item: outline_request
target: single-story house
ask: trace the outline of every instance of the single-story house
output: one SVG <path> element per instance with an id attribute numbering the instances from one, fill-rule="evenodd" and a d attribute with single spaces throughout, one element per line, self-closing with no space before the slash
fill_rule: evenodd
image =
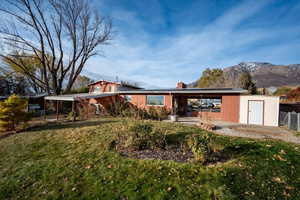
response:
<path id="1" fill-rule="evenodd" d="M 122 82 L 114 82 L 101 80 L 93 83 L 89 85 L 89 93 L 53 96 L 49 96 L 45 97 L 45 100 L 67 101 L 77 102 L 76 101 L 84 100 L 90 104 L 106 106 L 112 103 L 118 98 L 124 99 L 139 108 L 160 107 L 164 107 L 174 114 L 182 116 L 187 116 L 205 118 L 213 120 L 218 120 L 237 123 L 252 124 L 272 126 L 278 126 L 279 104 L 279 97 L 245 95 L 248 91 L 238 88 L 187 88 L 183 82 L 179 82 L 176 88 L 164 89 L 142 89 L 137 86 Z"/>

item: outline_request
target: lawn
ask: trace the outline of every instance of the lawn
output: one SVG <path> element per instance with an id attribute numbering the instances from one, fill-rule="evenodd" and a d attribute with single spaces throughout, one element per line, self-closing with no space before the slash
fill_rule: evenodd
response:
<path id="1" fill-rule="evenodd" d="M 231 159 L 225 162 L 207 166 L 194 162 L 179 162 L 148 159 L 144 160 L 125 157 L 109 147 L 118 135 L 127 134 L 129 125 L 134 122 L 130 120 L 107 118 L 74 123 L 54 124 L 42 127 L 26 132 L 0 139 L 0 199 L 223 199 L 300 199 L 300 146 L 278 141 L 267 141 L 217 136 L 216 141 L 224 146 L 224 151 L 231 155 Z M 206 132 L 196 127 L 175 124 L 151 121 L 154 126 L 164 130 L 171 140 L 184 140 L 185 136 L 191 134 L 202 134 Z"/>

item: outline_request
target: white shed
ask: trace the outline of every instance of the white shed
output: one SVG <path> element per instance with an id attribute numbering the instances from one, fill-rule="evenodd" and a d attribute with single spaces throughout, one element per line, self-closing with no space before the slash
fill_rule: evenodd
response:
<path id="1" fill-rule="evenodd" d="M 252 95 L 247 95 L 243 96 L 240 96 L 240 111 L 239 122 L 245 124 L 263 125 L 266 126 L 278 126 L 279 114 L 279 97 L 270 96 Z"/>

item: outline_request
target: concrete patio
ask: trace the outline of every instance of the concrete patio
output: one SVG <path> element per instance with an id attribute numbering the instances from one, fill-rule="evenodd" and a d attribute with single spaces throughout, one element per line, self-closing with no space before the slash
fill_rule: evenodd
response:
<path id="1" fill-rule="evenodd" d="M 201 119 L 197 117 L 180 117 L 176 123 L 181 123 L 189 125 L 196 125 L 200 122 L 210 123 L 215 125 L 216 127 L 215 133 L 222 135 L 238 137 L 244 137 L 258 139 L 275 139 L 282 140 L 288 142 L 300 144 L 300 137 L 295 135 L 295 133 L 283 127 L 260 126 L 255 125 L 251 125 L 236 123 L 212 120 L 208 121 L 201 121 Z M 167 122 L 171 122 L 170 120 L 166 120 Z"/>

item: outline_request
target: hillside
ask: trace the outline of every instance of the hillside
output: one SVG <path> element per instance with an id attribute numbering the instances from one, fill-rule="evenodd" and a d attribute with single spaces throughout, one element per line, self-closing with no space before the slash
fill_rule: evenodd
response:
<path id="1" fill-rule="evenodd" d="M 222 87 L 239 87 L 239 76 L 245 71 L 250 71 L 254 81 L 255 81 L 258 88 L 262 88 L 286 86 L 295 86 L 300 85 L 300 64 L 282 65 L 275 65 L 270 63 L 258 62 L 243 62 L 236 65 L 224 68 L 223 70 L 224 74 L 225 83 Z M 194 82 L 190 84 L 189 83 L 189 87 L 195 87 L 198 82 Z M 219 84 L 215 86 L 220 87 Z"/>

